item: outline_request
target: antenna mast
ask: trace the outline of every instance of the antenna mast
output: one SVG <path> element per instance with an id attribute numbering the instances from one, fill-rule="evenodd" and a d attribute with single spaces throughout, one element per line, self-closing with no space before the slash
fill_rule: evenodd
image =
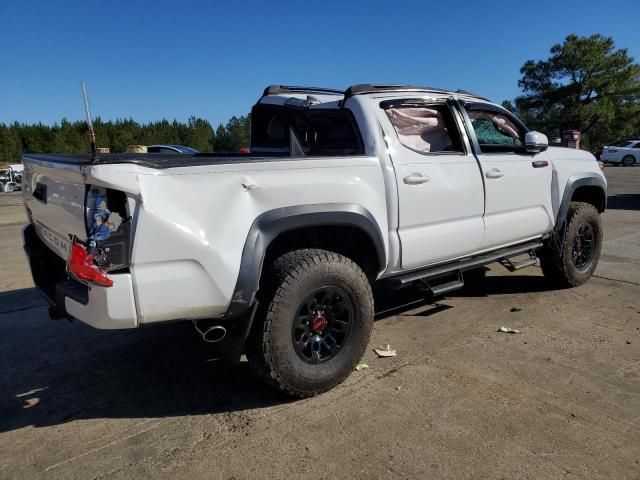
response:
<path id="1" fill-rule="evenodd" d="M 97 153 L 96 142 L 96 137 L 93 126 L 90 109 L 87 91 L 85 82 L 81 80 L 81 87 L 86 118 L 89 130 L 88 137 L 91 149 L 92 159 L 92 163 L 96 163 L 98 159 Z"/>

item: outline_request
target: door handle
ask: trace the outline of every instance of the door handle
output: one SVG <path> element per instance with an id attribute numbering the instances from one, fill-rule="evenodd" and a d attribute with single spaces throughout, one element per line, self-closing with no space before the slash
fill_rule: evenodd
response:
<path id="1" fill-rule="evenodd" d="M 485 175 L 487 179 L 496 179 L 500 178 L 504 176 L 504 173 L 498 169 L 492 169 L 488 171 L 487 171 Z"/>
<path id="2" fill-rule="evenodd" d="M 430 181 L 430 177 L 423 175 L 419 173 L 412 173 L 412 174 L 404 177 L 403 180 L 405 184 L 412 185 L 417 185 L 425 183 L 429 181 Z"/>

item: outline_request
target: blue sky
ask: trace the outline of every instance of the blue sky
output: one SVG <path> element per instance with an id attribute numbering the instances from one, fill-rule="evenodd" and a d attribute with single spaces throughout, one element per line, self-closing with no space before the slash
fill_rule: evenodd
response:
<path id="1" fill-rule="evenodd" d="M 303 84 L 343 88 L 354 83 L 404 83 L 467 89 L 499 101 L 516 97 L 520 66 L 528 59 L 546 58 L 550 46 L 571 33 L 582 35 L 600 33 L 614 37 L 618 47 L 625 47 L 640 62 L 640 0 L 563 2 L 557 1 L 375 1 L 361 2 L 325 0 L 321 2 L 165 1 L 56 1 L 0 0 L 0 40 L 2 47 L 0 74 L 0 122 L 55 122 L 63 118 L 77 120 L 83 117 L 79 81 L 87 80 L 93 114 L 108 119 L 131 117 L 141 122 L 163 118 L 184 120 L 191 115 L 203 117 L 215 125 L 233 115 L 247 113 L 267 84 Z"/>

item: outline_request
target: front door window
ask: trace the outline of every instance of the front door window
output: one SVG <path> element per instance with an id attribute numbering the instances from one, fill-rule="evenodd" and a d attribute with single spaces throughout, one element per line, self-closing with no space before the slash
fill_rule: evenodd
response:
<path id="1" fill-rule="evenodd" d="M 524 132 L 522 128 L 504 114 L 495 111 L 487 110 L 474 109 L 467 111 L 475 132 L 480 149 L 482 153 L 486 153 L 516 151 L 523 151 L 523 146 Z"/>

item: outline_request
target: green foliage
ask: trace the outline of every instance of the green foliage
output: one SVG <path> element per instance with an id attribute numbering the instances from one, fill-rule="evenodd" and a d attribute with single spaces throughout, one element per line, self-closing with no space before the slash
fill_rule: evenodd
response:
<path id="1" fill-rule="evenodd" d="M 226 127 L 221 124 L 216 131 L 215 151 L 220 152 L 237 152 L 241 146 L 249 146 L 250 140 L 250 119 L 248 116 L 234 117 L 229 120 Z"/>
<path id="2" fill-rule="evenodd" d="M 563 43 L 554 45 L 550 50 L 550 56 L 547 60 L 527 61 L 520 70 L 522 76 L 518 83 L 524 94 L 515 99 L 515 107 L 508 101 L 506 106 L 515 111 L 528 126 L 545 132 L 550 136 L 560 136 L 563 131 L 573 129 L 583 132 L 583 147 L 590 148 L 621 138 L 640 134 L 640 67 L 628 54 L 626 49 L 616 49 L 612 38 L 596 34 L 588 37 L 568 36 Z"/>
<path id="3" fill-rule="evenodd" d="M 232 117 L 226 125 L 220 125 L 215 132 L 208 121 L 191 116 L 186 123 L 165 120 L 141 124 L 131 119 L 104 121 L 98 117 L 93 121 L 98 147 L 109 147 L 111 152 L 124 152 L 129 145 L 174 144 L 186 145 L 203 152 L 238 152 L 241 146 L 249 146 L 249 116 Z M 89 153 L 86 123 L 81 121 L 71 122 L 63 118 L 60 123 L 51 126 L 40 124 L 20 124 L 16 122 L 8 125 L 0 123 L 0 161 L 9 163 L 18 162 L 24 152 L 59 153 Z"/>

